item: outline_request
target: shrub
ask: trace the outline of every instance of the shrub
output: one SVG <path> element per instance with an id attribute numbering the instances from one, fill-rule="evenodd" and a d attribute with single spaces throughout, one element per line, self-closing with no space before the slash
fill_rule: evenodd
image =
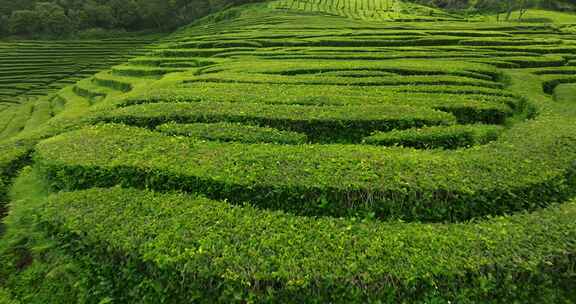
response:
<path id="1" fill-rule="evenodd" d="M 160 103 L 137 105 L 118 109 L 96 116 L 95 121 L 119 122 L 133 125 L 153 127 L 171 121 L 183 123 L 205 122 L 234 122 L 251 124 L 307 134 L 312 141 L 319 141 L 358 142 L 365 136 L 376 130 L 389 130 L 431 125 L 446 125 L 456 123 L 453 115 L 436 110 L 416 107 L 388 105 L 374 106 L 370 105 L 362 106 L 312 106 L 290 105 L 267 105 L 251 103 L 198 102 L 196 103 Z"/>
<path id="2" fill-rule="evenodd" d="M 112 68 L 112 74 L 114 75 L 134 77 L 143 77 L 150 76 L 152 77 L 161 76 L 168 73 L 178 72 L 182 72 L 184 70 L 177 68 L 171 68 L 149 67 L 125 66 L 118 66 Z"/>
<path id="3" fill-rule="evenodd" d="M 468 86 L 430 86 L 421 85 L 392 87 L 385 90 L 377 86 L 363 87 L 327 85 L 307 85 L 239 83 L 221 83 L 197 82 L 190 83 L 183 87 L 166 88 L 154 88 L 154 90 L 145 91 L 121 101 L 121 105 L 162 102 L 195 102 L 199 101 L 238 102 L 245 102 L 275 104 L 328 105 L 380 105 L 384 104 L 401 105 L 410 105 L 426 107 L 452 106 L 487 108 L 491 106 L 506 111 L 504 105 L 517 106 L 520 102 L 516 96 L 507 91 L 496 89 Z M 429 94 L 434 94 L 433 99 Z"/>
<path id="4" fill-rule="evenodd" d="M 396 130 L 389 132 L 376 132 L 370 136 L 363 139 L 365 143 L 376 145 L 399 145 L 408 147 L 423 148 L 441 148 L 452 149 L 462 147 L 469 147 L 474 145 L 483 144 L 497 139 L 499 135 L 505 128 L 493 125 L 455 125 L 453 126 L 440 126 L 426 127 L 418 129 Z"/>
<path id="5" fill-rule="evenodd" d="M 238 207 L 193 196 L 113 188 L 59 194 L 50 197 L 35 218 L 49 238 L 54 239 L 65 252 L 81 258 L 82 264 L 93 273 L 89 279 L 98 291 L 98 297 L 109 297 L 121 303 L 190 303 L 242 302 L 263 303 L 409 303 L 452 302 L 469 303 L 488 302 L 507 303 L 511 301 L 553 303 L 574 301 L 576 282 L 570 272 L 575 262 L 574 251 L 576 204 L 572 202 L 548 210 L 466 224 L 431 225 L 427 224 L 385 223 L 347 219 L 314 218 L 299 217 L 279 212 L 262 211 L 249 206 Z"/>
<path id="6" fill-rule="evenodd" d="M 124 92 L 128 92 L 129 91 L 133 88 L 132 84 L 119 80 L 113 78 L 110 74 L 106 73 L 99 73 L 92 78 L 92 82 L 93 82 L 98 85 L 116 90 Z"/>
<path id="7" fill-rule="evenodd" d="M 157 130 L 170 135 L 180 135 L 210 140 L 225 141 L 235 141 L 249 143 L 267 143 L 290 144 L 302 144 L 306 143 L 307 139 L 306 135 L 294 132 L 281 131 L 273 128 L 260 127 L 235 123 L 217 123 L 205 124 L 201 123 L 193 124 L 184 124 L 168 123 L 157 127 Z"/>
<path id="8" fill-rule="evenodd" d="M 345 216 L 373 214 L 380 218 L 399 218 L 407 220 L 456 221 L 493 214 L 500 214 L 542 207 L 554 202 L 564 201 L 575 194 L 576 175 L 573 161 L 576 157 L 573 134 L 565 121 L 555 120 L 562 128 L 555 128 L 547 121 L 531 124 L 511 138 L 479 149 L 472 149 L 456 153 L 451 151 L 439 152 L 346 145 L 248 145 L 198 141 L 194 139 L 163 136 L 157 133 L 119 125 L 97 126 L 53 138 L 38 145 L 35 160 L 56 189 L 80 189 L 88 187 L 121 185 L 166 191 L 177 190 L 200 192 L 211 198 L 225 200 L 239 204 L 249 202 L 264 208 L 281 209 L 299 214 Z M 527 140 L 527 136 L 539 136 L 538 142 Z"/>
<path id="9" fill-rule="evenodd" d="M 279 75 L 254 74 L 249 76 L 222 72 L 223 73 L 202 75 L 195 78 L 183 81 L 187 84 L 201 82 L 226 83 L 256 83 L 279 84 L 295 84 L 318 85 L 343 85 L 366 86 L 402 86 L 413 85 L 462 86 L 474 86 L 499 89 L 503 88 L 503 84 L 494 82 L 458 76 L 436 76 L 434 77 L 421 75 L 417 76 L 376 77 L 362 78 L 338 77 L 326 77 L 304 76 L 294 77 Z"/>

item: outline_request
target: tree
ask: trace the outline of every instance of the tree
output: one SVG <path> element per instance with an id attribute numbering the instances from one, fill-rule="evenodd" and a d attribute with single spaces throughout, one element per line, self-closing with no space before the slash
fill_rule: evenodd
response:
<path id="1" fill-rule="evenodd" d="M 20 35 L 30 35 L 36 32 L 39 28 L 38 16 L 35 11 L 29 10 L 19 10 L 12 12 L 8 22 L 8 28 L 10 33 Z"/>
<path id="2" fill-rule="evenodd" d="M 8 21 L 6 16 L 1 14 L 0 15 L 0 35 L 4 35 L 8 33 Z"/>
<path id="3" fill-rule="evenodd" d="M 537 5 L 538 3 L 538 1 L 534 0 L 519 0 L 519 8 L 518 6 L 519 14 L 519 19 L 522 19 L 524 15 L 528 12 L 528 9 Z"/>
<path id="4" fill-rule="evenodd" d="M 513 11 L 519 10 L 519 19 L 521 19 L 525 14 L 528 10 L 530 8 L 537 5 L 539 1 L 535 0 L 507 0 L 505 1 L 504 1 L 506 9 L 506 21 L 510 21 Z"/>
<path id="5" fill-rule="evenodd" d="M 505 14 L 505 20 L 508 21 L 510 20 L 514 11 L 519 11 L 519 17 L 520 19 L 525 15 L 529 8 L 533 7 L 538 5 L 539 1 L 537 0 L 477 0 L 472 3 L 478 11 L 489 13 L 495 13 L 497 16 L 497 20 L 500 21 L 500 14 Z"/>
<path id="6" fill-rule="evenodd" d="M 71 21 L 66 14 L 64 9 L 57 4 L 48 2 L 41 2 L 36 4 L 35 9 L 35 15 L 39 18 L 38 22 L 40 26 L 40 31 L 45 34 L 61 36 L 72 32 L 73 26 Z"/>
<path id="7" fill-rule="evenodd" d="M 137 4 L 139 8 L 139 12 L 143 19 L 147 20 L 152 23 L 153 26 L 160 29 L 169 29 L 173 20 L 170 14 L 172 6 L 174 2 L 173 0 L 138 0 Z"/>
<path id="8" fill-rule="evenodd" d="M 5 26 L 0 22 L 0 35 L 3 27 L 15 35 L 45 34 L 53 36 L 58 35 L 63 35 L 91 29 L 105 32 L 110 29 L 142 30 L 146 29 L 165 30 L 172 30 L 178 27 L 189 23 L 196 19 L 229 6 L 265 0 L 0 0 L 0 15 L 9 16 Z M 452 4 L 465 3 L 470 0 L 417 0 L 425 2 L 430 1 Z"/>
<path id="9" fill-rule="evenodd" d="M 87 0 L 82 7 L 86 20 L 84 20 L 84 28 L 93 27 L 107 28 L 109 29 L 114 27 L 115 21 L 113 16 L 111 7 L 97 2 L 93 0 Z"/>
<path id="10" fill-rule="evenodd" d="M 136 2 L 132 0 L 111 0 L 109 3 L 114 21 L 114 26 L 126 29 L 135 29 L 138 27 L 138 23 L 142 21 L 138 11 L 138 6 Z"/>
<path id="11" fill-rule="evenodd" d="M 0 14 L 6 16 L 10 16 L 14 11 L 21 10 L 30 10 L 33 8 L 35 0 L 0 0 Z"/>

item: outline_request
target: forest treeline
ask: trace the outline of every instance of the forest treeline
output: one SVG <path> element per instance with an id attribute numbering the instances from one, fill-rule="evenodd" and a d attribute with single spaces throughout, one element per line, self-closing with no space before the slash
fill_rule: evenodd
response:
<path id="1" fill-rule="evenodd" d="M 150 30 L 157 31 L 169 31 L 196 19 L 231 5 L 252 2 L 256 0 L 40 0 L 0 0 L 0 35 L 37 36 L 66 36 L 80 33 L 97 35 L 109 32 Z"/>
<path id="2" fill-rule="evenodd" d="M 73 35 L 93 36 L 114 34 L 124 31 L 169 31 L 211 13 L 232 5 L 264 0 L 0 0 L 0 36 L 9 35 L 35 37 L 63 37 Z M 410 0 L 423 4 L 451 10 L 465 10 L 474 12 L 503 14 L 504 18 L 509 18 L 511 12 L 517 10 L 523 11 L 531 7 L 538 7 L 557 10 L 566 10 L 576 6 L 576 0 Z"/>

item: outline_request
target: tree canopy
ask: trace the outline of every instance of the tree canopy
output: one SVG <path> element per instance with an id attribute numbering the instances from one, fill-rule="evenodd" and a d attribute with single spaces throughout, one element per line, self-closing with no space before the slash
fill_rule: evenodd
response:
<path id="1" fill-rule="evenodd" d="M 82 31 L 98 29 L 103 30 L 125 30 L 129 31 L 152 30 L 171 30 L 220 9 L 230 5 L 250 2 L 255 0 L 40 0 L 0 0 L 0 34 L 23 35 L 40 35 L 63 36 Z"/>

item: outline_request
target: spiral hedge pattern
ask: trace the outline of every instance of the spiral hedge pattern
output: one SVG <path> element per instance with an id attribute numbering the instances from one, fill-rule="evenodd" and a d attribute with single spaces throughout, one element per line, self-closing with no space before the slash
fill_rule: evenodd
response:
<path id="1" fill-rule="evenodd" d="M 55 95 L 69 104 L 89 101 L 84 110 L 65 110 L 34 131 L 13 139 L 4 145 L 14 156 L 0 156 L 0 170 L 6 173 L 5 190 L 21 164 L 31 164 L 13 182 L 6 240 L 0 247 L 5 264 L 0 274 L 15 299 L 41 302 L 56 292 L 55 303 L 230 303 L 478 303 L 483 302 L 576 303 L 576 200 L 576 36 L 562 25 L 541 23 L 496 23 L 473 21 L 397 1 L 281 1 L 233 8 L 210 16 L 159 41 L 145 54 L 65 88 Z M 58 279 L 42 282 L 37 279 L 56 274 Z"/>

